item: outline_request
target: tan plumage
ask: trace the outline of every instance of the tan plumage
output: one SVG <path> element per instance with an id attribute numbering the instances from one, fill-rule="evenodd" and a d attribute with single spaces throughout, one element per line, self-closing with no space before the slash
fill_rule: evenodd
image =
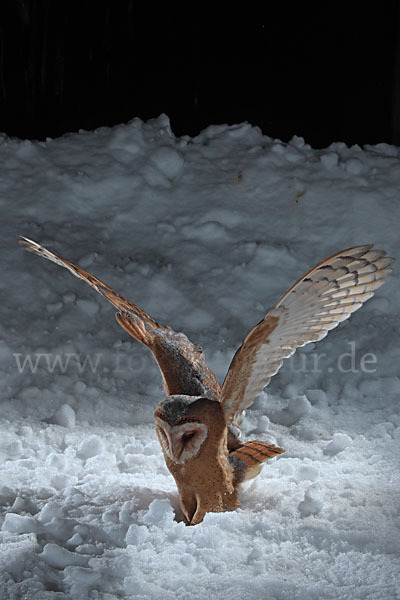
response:
<path id="1" fill-rule="evenodd" d="M 167 465 L 177 484 L 183 513 L 188 524 L 195 524 L 202 521 L 206 513 L 231 509 L 238 505 L 238 484 L 257 475 L 264 461 L 283 452 L 282 448 L 259 441 L 241 442 L 230 425 L 237 425 L 243 413 L 282 365 L 283 359 L 292 355 L 298 347 L 320 339 L 369 299 L 391 271 L 389 265 L 395 260 L 386 256 L 383 250 L 372 250 L 372 245 L 354 247 L 333 255 L 317 265 L 297 281 L 279 300 L 260 323 L 251 330 L 234 356 L 221 390 L 213 374 L 206 366 L 201 348 L 191 343 L 186 336 L 156 322 L 141 309 L 125 299 L 97 278 L 27 238 L 22 238 L 21 242 L 27 249 L 64 267 L 95 289 L 118 309 L 117 321 L 128 333 L 151 350 L 161 370 L 166 398 L 159 403 L 155 411 L 156 430 Z"/>
<path id="2" fill-rule="evenodd" d="M 163 326 L 155 321 L 141 309 L 121 296 L 110 287 L 91 274 L 25 237 L 21 237 L 20 243 L 28 250 L 41 256 L 69 270 L 72 274 L 86 282 L 118 309 L 116 320 L 130 335 L 150 349 L 159 365 L 163 378 L 164 389 L 167 396 L 182 393 L 183 388 L 188 395 L 204 394 L 212 398 L 218 398 L 220 393 L 220 387 L 214 375 L 208 368 L 205 363 L 201 347 L 195 345 L 182 333 L 175 332 L 168 326 Z"/>
<path id="3" fill-rule="evenodd" d="M 372 245 L 365 245 L 348 249 L 333 255 L 312 268 L 289 289 L 266 315 L 262 321 L 251 330 L 236 353 L 230 366 L 222 388 L 221 401 L 224 406 L 227 422 L 232 422 L 239 413 L 248 407 L 281 367 L 283 359 L 291 356 L 298 347 L 323 339 L 329 331 L 345 320 L 367 300 L 373 296 L 375 290 L 384 283 L 384 278 L 393 271 L 388 266 L 395 260 L 385 256 L 385 250 L 372 250 Z"/>

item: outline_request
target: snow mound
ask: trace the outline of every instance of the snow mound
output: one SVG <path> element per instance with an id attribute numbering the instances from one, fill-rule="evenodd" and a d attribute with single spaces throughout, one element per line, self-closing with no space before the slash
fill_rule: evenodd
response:
<path id="1" fill-rule="evenodd" d="M 68 428 L 73 428 L 76 423 L 76 415 L 74 409 L 67 404 L 62 404 L 57 410 L 54 414 L 49 421 L 51 423 L 62 426 Z"/>
<path id="2" fill-rule="evenodd" d="M 324 449 L 324 453 L 328 455 L 333 456 L 341 452 L 351 445 L 352 441 L 351 437 L 346 434 L 342 433 L 335 433 L 332 440 Z"/>
<path id="3" fill-rule="evenodd" d="M 298 508 L 302 518 L 305 518 L 312 515 L 317 515 L 323 509 L 324 503 L 321 497 L 320 487 L 316 485 L 312 485 L 306 492 L 303 500 L 299 503 Z"/>
<path id="4" fill-rule="evenodd" d="M 54 543 L 49 543 L 44 546 L 41 556 L 46 563 L 52 567 L 63 570 L 69 566 L 86 566 L 88 561 L 88 557 L 77 554 L 66 549 Z"/>
<path id="5" fill-rule="evenodd" d="M 398 517 L 400 434 L 397 326 L 399 322 L 400 292 L 396 271 L 361 310 L 319 342 L 304 347 L 288 360 L 248 410 L 242 425 L 243 440 L 273 441 L 286 452 L 266 465 L 258 477 L 240 488 L 240 507 L 230 513 L 211 513 L 196 527 L 185 527 L 175 483 L 165 464 L 154 429 L 153 411 L 164 396 L 161 377 L 152 356 L 114 322 L 115 309 L 66 271 L 21 251 L 15 236 L 25 234 L 93 273 L 161 322 L 181 331 L 204 349 L 207 362 L 222 384 L 231 360 L 247 333 L 302 274 L 327 256 L 348 247 L 370 242 L 400 257 L 400 238 L 398 230 L 400 149 L 383 143 L 363 149 L 338 142 L 323 150 L 313 150 L 302 138 L 294 137 L 288 144 L 272 139 L 248 123 L 210 126 L 195 138 L 175 138 L 166 115 L 144 122 L 137 118 L 127 124 L 35 143 L 0 136 L 0 205 L 3 210 L 0 342 L 0 598 L 39 600 L 227 599 L 276 600 L 392 600 L 400 597 Z"/>

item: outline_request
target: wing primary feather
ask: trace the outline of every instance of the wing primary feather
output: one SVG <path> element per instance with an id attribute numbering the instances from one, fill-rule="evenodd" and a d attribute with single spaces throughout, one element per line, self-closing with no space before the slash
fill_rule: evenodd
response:
<path id="1" fill-rule="evenodd" d="M 150 349 L 156 360 L 162 374 L 164 388 L 167 395 L 182 394 L 197 396 L 203 395 L 211 399 L 219 399 L 220 393 L 220 387 L 212 371 L 207 367 L 200 347 L 194 344 L 183 334 L 175 331 L 170 327 L 159 324 L 144 311 L 134 304 L 127 300 L 98 278 L 26 237 L 21 237 L 20 243 L 28 250 L 45 258 L 67 269 L 74 275 L 88 284 L 118 309 L 116 316 L 117 321 L 127 333 Z"/>
<path id="2" fill-rule="evenodd" d="M 372 243 L 344 250 L 329 257 L 311 269 L 286 291 L 261 322 L 252 329 L 235 355 L 228 370 L 222 389 L 221 397 L 227 422 L 230 423 L 234 418 L 236 412 L 240 412 L 249 406 L 274 374 L 278 371 L 284 358 L 290 357 L 298 347 L 323 339 L 329 331 L 348 318 L 366 302 L 383 283 L 392 270 L 390 266 L 394 259 L 386 256 L 386 251 L 378 249 L 374 250 Z"/>

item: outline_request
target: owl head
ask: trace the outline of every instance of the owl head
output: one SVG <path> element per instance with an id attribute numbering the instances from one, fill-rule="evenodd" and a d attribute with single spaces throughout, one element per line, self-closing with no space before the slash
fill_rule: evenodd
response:
<path id="1" fill-rule="evenodd" d="M 226 428 L 221 405 L 218 401 L 198 396 L 172 395 L 159 403 L 154 414 L 157 434 L 164 453 L 173 463 L 182 464 L 196 457 L 213 441 L 217 443 L 222 437 Z"/>

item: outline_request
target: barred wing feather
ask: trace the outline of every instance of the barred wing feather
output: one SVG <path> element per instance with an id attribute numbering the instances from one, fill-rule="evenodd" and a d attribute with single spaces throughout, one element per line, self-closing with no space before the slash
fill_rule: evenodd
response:
<path id="1" fill-rule="evenodd" d="M 37 243 L 22 236 L 20 242 L 28 250 L 45 258 L 67 269 L 74 275 L 87 283 L 119 310 L 116 316 L 117 321 L 130 335 L 150 349 L 156 359 L 162 375 L 164 388 L 167 395 L 180 394 L 195 395 L 203 395 L 213 399 L 219 399 L 220 387 L 214 375 L 205 363 L 201 347 L 194 344 L 182 333 L 176 332 L 170 327 L 159 324 L 144 311 L 134 304 L 124 298 L 109 286 L 96 277 L 65 259 L 58 256 Z"/>
<path id="2" fill-rule="evenodd" d="M 395 260 L 385 256 L 385 250 L 372 250 L 372 244 L 347 249 L 331 256 L 311 269 L 292 286 L 279 300 L 260 323 L 251 330 L 233 358 L 222 388 L 221 398 L 227 423 L 232 423 L 242 411 L 252 404 L 255 398 L 269 382 L 271 377 L 281 368 L 283 359 L 291 356 L 298 347 L 321 340 L 333 328 L 346 319 L 366 301 L 373 296 L 375 290 L 384 283 L 384 279 L 391 271 L 389 265 Z"/>

